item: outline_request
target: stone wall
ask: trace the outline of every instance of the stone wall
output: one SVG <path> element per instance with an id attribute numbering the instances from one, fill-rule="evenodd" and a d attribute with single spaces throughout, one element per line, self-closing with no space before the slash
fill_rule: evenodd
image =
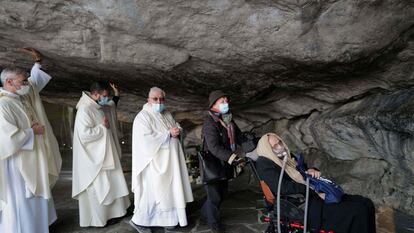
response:
<path id="1" fill-rule="evenodd" d="M 259 133 L 275 130 L 284 136 L 291 146 L 306 154 L 309 161 L 319 166 L 344 186 L 348 192 L 369 195 L 378 203 L 392 206 L 413 215 L 413 145 L 413 117 L 414 55 L 414 2 L 410 0 L 200 0 L 187 1 L 179 0 L 99 0 L 95 1 L 65 0 L 48 1 L 44 0 L 23 1 L 3 0 L 0 4 L 0 68 L 16 65 L 29 69 L 32 61 L 17 49 L 21 47 L 35 47 L 45 55 L 44 67 L 54 78 L 43 93 L 44 101 L 74 106 L 81 93 L 93 80 L 111 80 L 121 85 L 122 97 L 119 107 L 120 120 L 130 122 L 146 100 L 147 92 L 151 86 L 160 86 L 167 91 L 168 108 L 187 129 L 187 146 L 200 143 L 200 126 L 206 110 L 208 93 L 215 89 L 223 89 L 232 96 L 232 108 L 238 123 L 244 129 L 254 129 Z"/>

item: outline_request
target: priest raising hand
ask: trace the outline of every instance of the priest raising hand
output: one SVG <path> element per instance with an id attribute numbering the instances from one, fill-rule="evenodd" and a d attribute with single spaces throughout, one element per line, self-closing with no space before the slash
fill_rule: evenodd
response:
<path id="1" fill-rule="evenodd" d="M 42 59 L 42 54 L 40 52 L 33 48 L 29 48 L 29 47 L 27 48 L 21 48 L 21 51 L 27 53 L 31 55 L 33 60 L 38 63 L 41 63 Z"/>
<path id="2" fill-rule="evenodd" d="M 0 206 L 0 232 L 22 232 L 26 233 L 49 232 L 49 226 L 57 219 L 51 192 L 51 189 L 58 179 L 62 161 L 58 144 L 46 115 L 39 93 L 48 83 L 53 78 L 42 70 L 40 63 L 42 55 L 32 47 L 21 50 L 30 54 L 35 62 L 28 78 L 27 71 L 16 68 L 5 68 L 1 73 L 2 88 L 0 88 Z"/>
<path id="3" fill-rule="evenodd" d="M 98 102 L 101 98 L 105 89 L 97 83 L 93 83 L 90 89 L 90 92 L 84 91 L 76 107 L 77 111 L 75 121 L 73 141 L 73 173 L 72 198 L 79 200 L 79 207 L 80 227 L 86 227 L 90 226 L 99 227 L 104 227 L 109 219 L 121 217 L 125 215 L 130 203 L 128 196 L 129 192 L 121 166 L 119 157 L 114 138 L 107 118 L 104 113 L 103 108 Z"/>
<path id="4" fill-rule="evenodd" d="M 116 110 L 120 100 L 120 92 L 118 87 L 116 84 L 109 82 L 109 86 L 107 82 L 99 82 L 94 85 L 99 85 L 103 90 L 99 100 L 98 99 L 98 104 L 101 105 L 109 124 L 109 127 L 115 142 L 116 147 L 118 154 L 121 159 L 122 153 L 121 145 L 120 143 L 120 139 L 122 136 L 122 131 L 121 131 L 117 115 L 117 110 Z M 111 87 L 114 94 L 115 95 L 111 95 Z M 108 124 L 104 123 L 106 127 Z"/>

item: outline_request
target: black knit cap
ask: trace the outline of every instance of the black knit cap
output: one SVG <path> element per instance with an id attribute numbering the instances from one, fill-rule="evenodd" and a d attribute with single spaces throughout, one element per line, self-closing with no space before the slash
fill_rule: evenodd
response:
<path id="1" fill-rule="evenodd" d="M 211 108 L 219 98 L 224 97 L 224 96 L 228 97 L 229 96 L 222 91 L 220 90 L 214 90 L 216 91 L 212 91 L 209 95 L 209 108 Z"/>
<path id="2" fill-rule="evenodd" d="M 103 82 L 96 82 L 92 83 L 90 87 L 90 91 L 91 93 L 94 92 L 98 92 L 98 93 L 103 91 L 105 90 L 109 90 L 109 85 L 107 83 Z"/>

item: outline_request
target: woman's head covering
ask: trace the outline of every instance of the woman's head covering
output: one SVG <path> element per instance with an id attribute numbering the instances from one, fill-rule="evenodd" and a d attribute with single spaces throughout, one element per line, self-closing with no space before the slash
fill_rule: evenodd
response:
<path id="1" fill-rule="evenodd" d="M 295 160 L 291 157 L 289 148 L 287 146 L 280 136 L 274 133 L 268 133 L 264 135 L 263 135 L 259 141 L 258 144 L 257 149 L 257 153 L 258 155 L 269 159 L 276 163 L 278 166 L 282 167 L 283 162 L 283 158 L 279 158 L 273 151 L 271 146 L 269 142 L 269 137 L 275 136 L 282 144 L 286 151 L 288 158 L 287 163 L 286 161 L 285 171 L 295 182 L 304 184 L 305 182 L 301 174 L 297 171 L 296 166 L 297 164 Z"/>
<path id="2" fill-rule="evenodd" d="M 222 97 L 228 96 L 227 94 L 220 90 L 214 90 L 216 91 L 212 91 L 209 95 L 209 109 L 214 105 L 216 101 Z"/>

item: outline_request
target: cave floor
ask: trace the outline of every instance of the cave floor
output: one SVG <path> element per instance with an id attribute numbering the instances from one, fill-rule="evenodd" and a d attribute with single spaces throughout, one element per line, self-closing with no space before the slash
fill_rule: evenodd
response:
<path id="1" fill-rule="evenodd" d="M 249 171 L 245 171 L 242 176 L 234 181 L 230 182 L 228 196 L 222 204 L 222 220 L 226 228 L 226 232 L 248 233 L 253 232 L 263 232 L 268 225 L 258 222 L 258 216 L 261 210 L 260 205 L 261 194 L 254 179 L 249 179 L 250 175 Z M 79 233 L 83 232 L 88 233 L 131 233 L 136 232 L 128 223 L 132 215 L 124 217 L 115 224 L 101 228 L 90 227 L 88 228 L 80 228 L 79 222 L 78 202 L 71 198 L 71 185 L 70 172 L 63 171 L 60 179 L 53 190 L 55 205 L 57 211 L 58 217 L 57 221 L 50 227 L 50 232 L 55 233 Z M 394 211 L 388 208 L 379 207 L 377 211 L 377 233 L 393 232 L 404 233 L 414 232 L 414 218 Z M 206 225 L 200 221 L 200 209 L 204 199 L 204 190 L 201 185 L 193 185 L 193 190 L 195 201 L 188 204 L 187 208 L 188 222 L 188 226 L 179 229 L 179 232 L 211 232 Z M 130 187 L 131 172 L 130 174 L 131 164 L 130 155 L 125 155 L 122 160 L 125 176 Z M 164 228 L 152 228 L 153 232 L 158 233 L 164 232 Z M 132 201 L 133 195 L 129 194 Z M 64 166 L 63 170 L 65 170 L 65 161 Z M 72 167 L 68 165 L 66 168 Z"/>

